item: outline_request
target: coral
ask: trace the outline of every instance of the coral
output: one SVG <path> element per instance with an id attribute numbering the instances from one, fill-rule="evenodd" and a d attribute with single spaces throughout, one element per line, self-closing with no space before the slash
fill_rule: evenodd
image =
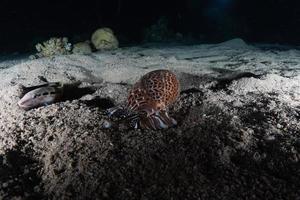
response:
<path id="1" fill-rule="evenodd" d="M 85 41 L 83 42 L 79 42 L 73 45 L 73 50 L 71 51 L 75 54 L 88 54 L 92 53 L 92 49 L 90 45 L 90 41 Z"/>
<path id="2" fill-rule="evenodd" d="M 111 29 L 109 28 L 101 28 L 99 29 L 98 29 L 92 34 L 91 41 L 97 50 L 110 50 L 118 48 L 119 44 L 118 40 Z"/>
<path id="3" fill-rule="evenodd" d="M 32 58 L 49 57 L 57 55 L 61 55 L 70 54 L 72 49 L 72 47 L 71 43 L 68 42 L 68 38 L 64 37 L 62 38 L 58 38 L 54 37 L 42 43 L 39 43 L 35 46 L 38 53 L 31 57 Z"/>

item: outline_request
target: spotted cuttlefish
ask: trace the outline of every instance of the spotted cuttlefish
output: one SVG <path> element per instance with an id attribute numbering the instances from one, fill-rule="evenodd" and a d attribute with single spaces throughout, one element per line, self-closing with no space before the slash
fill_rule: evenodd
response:
<path id="1" fill-rule="evenodd" d="M 150 129 L 156 130 L 168 128 L 177 125 L 176 120 L 169 116 L 167 109 L 171 104 L 175 102 L 179 94 L 180 87 L 179 82 L 175 74 L 168 70 L 156 70 L 148 73 L 141 77 L 141 78 L 138 82 L 134 84 L 133 88 L 130 90 L 126 105 L 122 107 L 115 107 L 108 110 L 109 116 L 113 116 L 117 113 L 121 113 L 125 115 L 125 119 L 135 128 Z"/>

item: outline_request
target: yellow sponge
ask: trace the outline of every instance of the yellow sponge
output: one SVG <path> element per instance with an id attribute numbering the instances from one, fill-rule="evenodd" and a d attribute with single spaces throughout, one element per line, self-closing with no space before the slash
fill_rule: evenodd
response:
<path id="1" fill-rule="evenodd" d="M 116 37 L 113 32 L 110 28 L 102 28 L 98 29 L 92 34 L 91 41 L 97 50 L 110 50 L 118 48 L 119 44 L 119 43 Z"/>

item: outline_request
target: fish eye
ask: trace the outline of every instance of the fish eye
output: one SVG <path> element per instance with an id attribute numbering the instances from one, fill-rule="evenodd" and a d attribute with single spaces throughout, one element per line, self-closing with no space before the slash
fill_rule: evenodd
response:
<path id="1" fill-rule="evenodd" d="M 45 95 L 43 96 L 50 94 L 47 92 L 46 92 L 41 95 Z"/>
<path id="2" fill-rule="evenodd" d="M 34 93 L 33 98 L 36 98 L 42 95 L 40 94 L 35 94 Z"/>

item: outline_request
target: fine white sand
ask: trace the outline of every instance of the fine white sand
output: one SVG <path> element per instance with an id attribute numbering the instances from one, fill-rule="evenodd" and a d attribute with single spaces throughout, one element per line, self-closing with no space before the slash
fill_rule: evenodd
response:
<path id="1" fill-rule="evenodd" d="M 299 116 L 300 110 L 300 51 L 295 49 L 262 48 L 246 44 L 242 39 L 235 39 L 219 44 L 207 44 L 192 46 L 157 46 L 153 45 L 124 48 L 107 52 L 97 52 L 90 55 L 74 55 L 58 56 L 33 60 L 25 59 L 4 61 L 0 63 L 0 155 L 5 155 L 7 151 L 19 150 L 40 163 L 40 171 L 44 193 L 56 196 L 65 195 L 65 188 L 73 181 L 72 176 L 76 176 L 75 171 L 64 169 L 68 172 L 59 175 L 55 174 L 56 167 L 61 165 L 49 160 L 53 155 L 60 156 L 68 144 L 72 148 L 82 142 L 90 150 L 78 149 L 75 154 L 88 156 L 94 155 L 90 151 L 95 145 L 105 149 L 113 149 L 112 143 L 100 129 L 102 120 L 101 111 L 82 104 L 83 100 L 91 100 L 97 97 L 110 99 L 113 103 L 118 104 L 126 101 L 127 92 L 131 85 L 147 72 L 158 69 L 169 69 L 176 73 L 180 81 L 182 91 L 196 90 L 201 91 L 201 95 L 197 93 L 189 94 L 184 93 L 176 104 L 171 110 L 180 117 L 173 116 L 179 121 L 179 126 L 176 130 L 184 131 L 184 128 L 198 125 L 209 118 L 207 107 L 214 105 L 223 112 L 233 116 L 231 123 L 235 124 L 241 132 L 241 140 L 234 151 L 244 148 L 245 152 L 250 152 L 256 147 L 253 142 L 258 141 L 255 132 L 263 127 L 265 134 L 258 137 L 272 138 L 274 134 L 283 135 L 290 131 L 294 138 L 300 138 L 299 132 L 300 128 Z M 52 82 L 58 81 L 66 83 L 81 81 L 83 87 L 89 86 L 97 88 L 95 93 L 84 96 L 76 100 L 60 102 L 28 111 L 24 111 L 17 106 L 20 93 L 20 84 L 27 86 L 37 85 L 42 83 L 38 76 L 42 76 Z M 266 123 L 262 124 L 254 119 L 256 115 L 246 117 L 241 113 L 245 112 L 260 111 L 269 116 Z M 223 79 L 229 80 L 228 84 L 218 90 L 212 89 Z M 244 72 L 250 72 L 260 77 L 236 77 Z M 90 195 L 89 185 L 85 185 L 86 195 Z M 279 114 L 278 119 L 268 114 L 275 113 Z M 103 143 L 96 143 L 101 135 Z M 90 165 L 79 170 L 89 170 Z M 222 159 L 226 159 L 228 155 L 224 153 Z M 192 114 L 186 115 L 188 108 Z M 7 195 L 3 190 L 0 195 Z M 294 156 L 299 156 L 297 150 Z M 82 157 L 82 163 L 87 157 Z M 45 140 L 51 136 L 52 140 Z M 219 118 L 220 123 L 224 118 Z"/>

